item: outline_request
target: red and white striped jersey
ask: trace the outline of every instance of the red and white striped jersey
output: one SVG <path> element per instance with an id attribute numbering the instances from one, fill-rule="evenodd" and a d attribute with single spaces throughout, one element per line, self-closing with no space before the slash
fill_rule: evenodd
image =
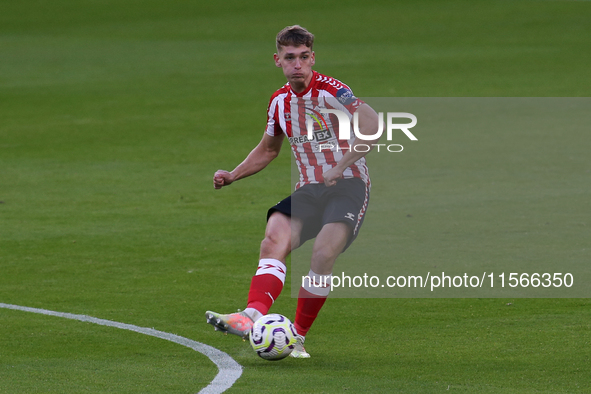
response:
<path id="1" fill-rule="evenodd" d="M 338 118 L 332 114 L 321 114 L 321 109 L 335 109 L 343 112 L 352 120 L 354 113 L 363 102 L 355 97 L 349 87 L 336 79 L 314 72 L 310 86 L 302 93 L 292 92 L 289 82 L 274 93 L 271 98 L 268 109 L 266 133 L 271 136 L 277 136 L 283 133 L 288 137 L 299 172 L 299 180 L 296 185 L 296 189 L 306 184 L 315 183 L 324 183 L 322 174 L 335 166 L 345 153 L 350 150 L 355 136 L 352 131 L 350 140 L 340 140 L 338 132 Z M 345 170 L 343 174 L 344 178 L 360 178 L 369 186 L 369 176 L 365 158 L 361 158 Z M 313 137 L 309 139 L 306 123 L 310 121 L 313 126 Z"/>

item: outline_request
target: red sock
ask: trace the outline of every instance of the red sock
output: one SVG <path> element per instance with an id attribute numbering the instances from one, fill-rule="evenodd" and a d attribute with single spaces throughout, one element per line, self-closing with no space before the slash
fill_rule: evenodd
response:
<path id="1" fill-rule="evenodd" d="M 299 335 L 305 336 L 309 330 L 325 302 L 327 297 L 313 294 L 301 287 L 298 296 L 298 301 L 295 320 L 294 324 Z"/>
<path id="2" fill-rule="evenodd" d="M 262 315 L 266 315 L 271 307 L 274 301 L 280 294 L 284 285 L 275 275 L 266 274 L 264 275 L 257 275 L 252 278 L 250 289 L 248 297 L 247 307 L 257 309 Z"/>
<path id="3" fill-rule="evenodd" d="M 248 298 L 247 307 L 257 309 L 262 315 L 266 315 L 274 302 L 280 294 L 284 286 L 286 266 L 281 261 L 273 259 L 261 259 L 255 275 L 252 279 Z"/>

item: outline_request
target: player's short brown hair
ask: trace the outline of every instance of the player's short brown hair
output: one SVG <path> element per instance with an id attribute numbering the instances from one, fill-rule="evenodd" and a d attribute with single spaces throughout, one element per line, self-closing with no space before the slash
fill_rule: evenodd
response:
<path id="1" fill-rule="evenodd" d="M 295 25 L 291 26 L 288 26 L 281 30 L 277 35 L 276 39 L 276 43 L 277 51 L 280 51 L 280 48 L 284 46 L 295 46 L 304 45 L 309 48 L 312 49 L 314 41 L 314 35 L 304 28 L 299 25 Z"/>

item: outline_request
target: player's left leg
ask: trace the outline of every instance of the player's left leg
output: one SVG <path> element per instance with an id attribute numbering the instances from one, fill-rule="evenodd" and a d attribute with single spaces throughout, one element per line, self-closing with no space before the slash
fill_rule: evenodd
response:
<path id="1" fill-rule="evenodd" d="M 348 241 L 352 234 L 353 229 L 350 225 L 344 222 L 327 223 L 319 233 L 314 243 L 311 261 L 311 270 L 320 275 L 331 275 L 336 258 L 342 253 Z"/>
<path id="2" fill-rule="evenodd" d="M 341 180 L 334 186 L 325 188 L 320 199 L 326 203 L 322 217 L 323 226 L 317 236 L 314 244 L 310 267 L 309 277 L 314 279 L 310 281 L 305 280 L 299 292 L 298 303 L 294 324 L 301 338 L 298 338 L 297 352 L 292 353 L 294 357 L 310 357 L 303 348 L 303 340 L 324 304 L 330 290 L 332 270 L 336 259 L 355 239 L 363 222 L 369 199 L 369 184 L 364 183 L 361 179 L 354 178 Z"/>
<path id="3" fill-rule="evenodd" d="M 344 222 L 337 222 L 324 225 L 317 237 L 314 244 L 311 261 L 311 268 L 308 275 L 312 280 L 305 281 L 299 291 L 298 298 L 298 302 L 294 324 L 298 333 L 298 342 L 293 352 L 291 353 L 292 357 L 301 358 L 307 358 L 311 356 L 305 351 L 303 346 L 306 335 L 311 326 L 325 302 L 330 290 L 330 281 L 327 280 L 332 272 L 335 260 L 344 249 L 352 234 L 352 229 L 350 225 Z"/>

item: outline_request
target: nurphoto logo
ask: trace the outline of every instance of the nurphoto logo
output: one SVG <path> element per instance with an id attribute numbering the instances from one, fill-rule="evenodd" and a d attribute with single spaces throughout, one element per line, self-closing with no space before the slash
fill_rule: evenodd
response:
<path id="1" fill-rule="evenodd" d="M 321 133 L 326 132 L 328 128 L 326 122 L 321 114 L 332 114 L 336 116 L 338 120 L 338 139 L 343 140 L 351 140 L 351 133 L 350 120 L 345 112 L 335 109 L 320 108 L 312 113 L 308 113 L 309 117 L 306 119 L 307 139 L 311 140 L 321 141 L 328 138 Z M 392 141 L 394 130 L 400 130 L 412 141 L 419 140 L 408 130 L 417 125 L 417 117 L 411 113 L 401 112 L 386 112 L 386 136 L 388 141 Z M 357 112 L 353 114 L 353 131 L 355 136 L 361 140 L 366 141 L 371 141 L 379 139 L 382 135 L 384 131 L 384 112 L 378 112 L 379 126 L 375 134 L 370 135 L 362 134 L 359 130 L 359 121 Z M 368 152 L 372 147 L 376 147 L 379 153 L 380 147 L 384 147 L 390 152 L 402 152 L 403 146 L 399 144 L 385 144 L 374 143 L 370 144 L 358 144 L 354 145 L 349 148 L 357 152 Z M 341 150 L 342 148 L 330 142 L 318 144 L 319 150 Z M 409 119 L 411 123 L 394 123 L 394 119 Z M 321 132 L 314 130 L 314 121 L 320 126 Z"/>

